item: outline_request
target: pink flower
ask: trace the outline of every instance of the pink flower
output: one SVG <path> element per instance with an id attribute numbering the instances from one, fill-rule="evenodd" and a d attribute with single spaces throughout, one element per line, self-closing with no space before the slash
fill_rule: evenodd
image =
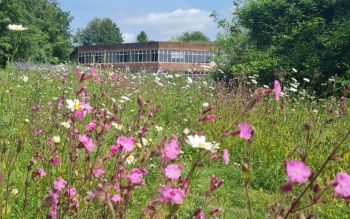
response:
<path id="1" fill-rule="evenodd" d="M 88 131 L 93 131 L 97 125 L 95 122 L 93 122 L 89 123 L 89 124 L 85 126 L 85 129 Z"/>
<path id="2" fill-rule="evenodd" d="M 67 183 L 62 177 L 59 177 L 54 183 L 54 189 L 59 192 L 60 192 L 66 187 Z"/>
<path id="3" fill-rule="evenodd" d="M 147 174 L 148 173 L 147 170 L 140 170 L 139 168 L 135 168 L 128 174 L 128 178 L 132 183 L 136 184 L 140 184 L 142 182 L 143 176 Z"/>
<path id="4" fill-rule="evenodd" d="M 60 157 L 53 157 L 50 161 L 54 166 L 58 166 L 61 162 L 61 161 Z"/>
<path id="5" fill-rule="evenodd" d="M 50 216 L 54 219 L 58 219 L 57 213 L 56 210 L 51 210 L 50 212 Z"/>
<path id="6" fill-rule="evenodd" d="M 161 201 L 165 202 L 166 203 L 170 202 L 170 201 L 177 205 L 182 204 L 184 199 L 185 199 L 185 195 L 184 191 L 180 188 L 179 188 L 164 187 L 160 189 L 160 197 Z"/>
<path id="7" fill-rule="evenodd" d="M 304 162 L 296 160 L 292 160 L 287 162 L 286 167 L 287 173 L 289 178 L 292 183 L 297 183 L 301 184 L 306 183 L 311 175 L 312 171 L 311 170 Z"/>
<path id="8" fill-rule="evenodd" d="M 121 200 L 121 196 L 118 194 L 117 194 L 113 196 L 111 200 L 115 203 L 122 201 Z"/>
<path id="9" fill-rule="evenodd" d="M 123 147 L 123 148 L 126 152 L 130 152 L 134 149 L 135 143 L 135 138 L 133 137 L 128 137 L 122 136 L 117 139 L 117 144 Z"/>
<path id="10" fill-rule="evenodd" d="M 94 145 L 95 147 L 93 140 L 85 135 L 79 135 L 79 140 L 82 144 L 83 143 L 84 146 L 89 153 L 93 152 L 94 150 Z"/>
<path id="11" fill-rule="evenodd" d="M 70 199 L 74 198 L 77 194 L 77 189 L 74 187 L 73 187 L 68 190 L 68 194 Z"/>
<path id="12" fill-rule="evenodd" d="M 86 115 L 86 111 L 82 109 L 81 110 L 75 111 L 75 117 L 76 117 L 82 120 L 83 119 L 84 119 Z"/>
<path id="13" fill-rule="evenodd" d="M 249 124 L 244 122 L 245 123 L 240 123 L 239 126 L 240 132 L 239 137 L 247 140 L 250 140 L 253 135 L 253 131 L 250 125 Z"/>
<path id="14" fill-rule="evenodd" d="M 172 199 L 173 203 L 178 205 L 183 203 L 184 197 L 185 199 L 185 194 L 183 190 L 180 188 L 174 188 L 172 192 L 171 191 Z"/>
<path id="15" fill-rule="evenodd" d="M 106 173 L 106 170 L 103 168 L 96 168 L 94 169 L 93 170 L 93 175 L 97 178 L 98 178 L 102 176 Z"/>
<path id="16" fill-rule="evenodd" d="M 111 154 L 115 154 L 119 152 L 119 146 L 115 145 L 112 145 L 110 149 Z"/>
<path id="17" fill-rule="evenodd" d="M 275 98 L 277 102 L 280 98 L 281 86 L 278 80 L 275 80 L 274 83 L 274 88 Z"/>
<path id="18" fill-rule="evenodd" d="M 203 211 L 202 208 L 198 208 L 196 212 L 196 213 L 195 217 L 196 215 L 196 219 L 205 219 L 205 216 Z"/>
<path id="19" fill-rule="evenodd" d="M 181 173 L 183 169 L 183 166 L 181 165 L 170 164 L 172 165 L 168 165 L 165 169 L 164 168 L 165 174 L 169 179 L 173 179 L 176 180 L 180 178 L 181 177 Z"/>
<path id="20" fill-rule="evenodd" d="M 92 68 L 90 74 L 91 72 L 91 76 L 96 80 L 94 81 L 99 82 L 101 79 L 95 68 Z"/>
<path id="21" fill-rule="evenodd" d="M 56 206 L 59 202 L 59 195 L 58 193 L 51 190 L 50 193 L 49 200 L 49 204 L 52 206 Z"/>
<path id="22" fill-rule="evenodd" d="M 350 175 L 345 172 L 341 172 L 337 174 L 336 179 L 336 184 L 335 189 L 336 195 L 340 197 L 345 199 L 350 200 Z"/>
<path id="23" fill-rule="evenodd" d="M 165 146 L 164 154 L 163 155 L 163 159 L 164 161 L 173 160 L 177 159 L 177 157 L 181 152 L 181 150 L 177 142 L 177 138 L 178 137 L 174 136 L 170 143 Z"/>
<path id="24" fill-rule="evenodd" d="M 170 192 L 172 191 L 172 188 L 168 187 L 164 187 L 160 188 L 160 198 L 162 202 L 167 203 L 167 202 L 171 201 L 171 196 Z"/>
<path id="25" fill-rule="evenodd" d="M 39 176 L 42 178 L 46 176 L 46 172 L 43 168 L 39 168 L 38 171 Z"/>
<path id="26" fill-rule="evenodd" d="M 223 153 L 223 157 L 224 163 L 225 165 L 229 164 L 230 158 L 230 154 L 228 150 L 226 149 L 224 149 Z"/>
<path id="27" fill-rule="evenodd" d="M 207 117 L 210 122 L 213 123 L 215 122 L 216 116 L 214 115 L 208 115 L 208 117 Z"/>

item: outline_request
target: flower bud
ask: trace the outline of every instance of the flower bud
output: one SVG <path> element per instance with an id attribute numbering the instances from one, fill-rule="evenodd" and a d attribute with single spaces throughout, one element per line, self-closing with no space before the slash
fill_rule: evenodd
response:
<path id="1" fill-rule="evenodd" d="M 305 130 L 310 131 L 313 127 L 311 123 L 306 123 L 304 126 Z"/>

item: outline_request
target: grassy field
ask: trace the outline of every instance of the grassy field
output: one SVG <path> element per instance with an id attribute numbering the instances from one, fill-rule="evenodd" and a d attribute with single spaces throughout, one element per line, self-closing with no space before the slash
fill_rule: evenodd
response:
<path id="1" fill-rule="evenodd" d="M 142 213 L 151 201 L 159 201 L 161 186 L 183 186 L 186 176 L 190 176 L 190 189 L 181 205 L 161 203 L 156 205 L 154 218 L 166 218 L 171 211 L 180 218 L 192 218 L 199 207 L 203 208 L 204 213 L 209 219 L 211 210 L 218 208 L 223 211 L 218 218 L 245 218 L 249 217 L 242 170 L 241 166 L 249 161 L 250 180 L 248 187 L 254 218 L 269 218 L 276 206 L 287 210 L 293 196 L 298 196 L 306 185 L 295 185 L 292 192 L 280 195 L 280 186 L 288 180 L 285 168 L 286 159 L 303 160 L 315 172 L 320 169 L 335 145 L 339 144 L 350 128 L 350 110 L 341 106 L 341 100 L 334 97 L 320 99 L 314 96 L 310 90 L 302 90 L 308 85 L 305 81 L 297 85 L 297 91 L 290 91 L 292 81 L 283 81 L 284 96 L 277 102 L 272 94 L 264 96 L 254 107 L 249 107 L 256 96 L 253 92 L 263 85 L 255 84 L 255 78 L 236 81 L 231 84 L 215 83 L 209 76 L 191 78 L 175 74 L 126 74 L 101 71 L 91 74 L 89 69 L 78 77 L 75 68 L 56 72 L 46 71 L 16 72 L 0 71 L 0 186 L 1 190 L 0 207 L 2 218 L 45 218 L 54 209 L 60 218 L 111 218 L 116 217 L 137 218 L 146 217 Z M 317 205 L 295 212 L 306 216 L 313 215 L 319 218 L 350 218 L 350 209 L 344 201 L 335 197 L 333 188 L 328 188 L 325 178 L 333 180 L 338 172 L 350 172 L 349 152 L 350 148 L 349 138 L 341 144 L 335 157 L 322 172 L 313 185 L 318 184 L 323 192 Z M 164 175 L 163 169 L 166 164 L 161 159 L 165 135 L 170 140 L 176 134 L 182 152 L 174 163 L 183 165 L 182 178 L 178 180 L 169 180 Z M 186 136 L 200 132 L 206 136 L 207 141 L 221 143 L 215 154 L 199 149 L 195 149 L 186 143 Z M 132 152 L 120 152 L 111 156 L 110 148 L 120 136 L 135 136 L 136 146 Z M 121 166 L 129 173 L 133 168 L 144 168 L 148 170 L 141 185 L 132 185 L 125 176 L 116 183 L 116 175 L 121 174 Z M 67 106 L 67 100 L 88 101 L 92 109 L 80 120 Z M 249 142 L 236 135 L 224 135 L 238 131 L 241 122 L 248 122 L 254 128 L 254 135 Z M 58 203 L 53 203 L 52 194 L 54 183 L 61 176 L 67 183 L 60 193 Z M 215 190 L 210 197 L 205 197 L 210 185 L 210 178 L 213 174 L 224 181 L 223 185 Z M 88 153 L 77 137 L 83 134 L 89 136 L 95 143 L 94 152 Z M 309 204 L 317 192 L 310 191 L 300 200 L 299 207 Z M 224 149 L 228 149 L 231 161 L 226 166 L 221 156 Z M 69 188 L 77 188 L 77 195 L 71 198 L 66 194 Z M 89 132 L 84 127 L 93 121 L 98 125 L 94 130 Z M 114 203 L 110 198 L 117 193 L 121 195 L 122 201 Z M 106 172 L 97 178 L 93 171 L 102 167 Z M 126 164 L 126 158 L 131 154 L 135 159 L 134 163 Z M 215 115 L 215 122 L 207 121 L 207 115 Z M 63 122 L 68 122 L 70 127 L 64 127 Z M 40 175 L 39 168 L 47 173 Z M 52 161 L 58 157 L 61 162 Z M 324 88 L 332 87 L 331 83 Z M 273 89 L 273 81 L 269 86 Z M 185 134 L 185 128 L 190 132 Z"/>

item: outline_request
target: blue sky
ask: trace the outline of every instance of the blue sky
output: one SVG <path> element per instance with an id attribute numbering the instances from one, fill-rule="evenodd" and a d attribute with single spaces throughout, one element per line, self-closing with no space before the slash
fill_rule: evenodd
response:
<path id="1" fill-rule="evenodd" d="M 108 17 L 115 21 L 120 29 L 126 42 L 133 42 L 140 31 L 143 30 L 148 34 L 150 40 L 167 40 L 186 31 L 201 31 L 214 40 L 218 30 L 216 25 L 208 15 L 215 10 L 223 17 L 229 17 L 233 6 L 232 0 L 141 0 L 57 0 L 63 10 L 69 11 L 74 18 L 70 26 L 74 32 L 77 28 L 84 28 L 91 19 L 95 17 L 103 18 Z"/>

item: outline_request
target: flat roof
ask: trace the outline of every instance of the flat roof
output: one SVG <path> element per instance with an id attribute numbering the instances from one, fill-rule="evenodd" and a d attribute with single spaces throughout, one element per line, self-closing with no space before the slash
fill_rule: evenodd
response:
<path id="1" fill-rule="evenodd" d="M 152 42 L 142 43 L 128 43 L 116 44 L 94 45 L 79 46 L 77 49 L 82 52 L 94 51 L 115 50 L 132 50 L 153 49 L 186 50 L 206 51 L 210 51 L 214 47 L 212 44 L 206 43 L 190 43 L 178 42 L 156 41 L 150 41 Z"/>

